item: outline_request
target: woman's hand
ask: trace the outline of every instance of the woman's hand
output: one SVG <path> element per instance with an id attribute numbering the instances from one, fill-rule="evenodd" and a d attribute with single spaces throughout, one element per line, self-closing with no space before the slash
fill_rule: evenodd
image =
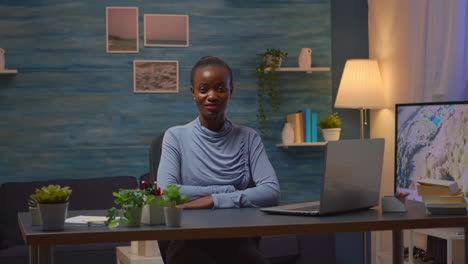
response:
<path id="1" fill-rule="evenodd" d="M 213 200 L 211 195 L 196 199 L 186 203 L 178 205 L 178 207 L 186 209 L 209 209 L 213 208 L 214 204 Z"/>

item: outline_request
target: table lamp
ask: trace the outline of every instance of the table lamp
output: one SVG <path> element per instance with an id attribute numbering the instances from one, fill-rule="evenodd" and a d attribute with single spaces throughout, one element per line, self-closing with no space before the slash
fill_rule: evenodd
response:
<path id="1" fill-rule="evenodd" d="M 360 139 L 364 138 L 364 131 L 365 117 L 365 109 L 377 109 L 385 107 L 383 85 L 377 61 L 369 59 L 351 59 L 346 61 L 344 69 L 338 91 L 337 97 L 335 103 L 335 108 L 351 108 L 360 109 Z"/>

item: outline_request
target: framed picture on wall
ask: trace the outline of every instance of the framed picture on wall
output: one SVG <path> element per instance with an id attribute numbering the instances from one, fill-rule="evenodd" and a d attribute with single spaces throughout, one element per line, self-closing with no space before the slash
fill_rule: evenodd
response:
<path id="1" fill-rule="evenodd" d="M 144 46 L 178 47 L 189 47 L 189 17 L 186 15 L 172 15 L 150 14 L 144 14 Z"/>
<path id="2" fill-rule="evenodd" d="M 109 53 L 139 53 L 139 48 L 138 11 L 138 7 L 106 7 L 106 51 Z"/>
<path id="3" fill-rule="evenodd" d="M 178 61 L 168 60 L 134 60 L 134 93 L 178 93 Z"/>

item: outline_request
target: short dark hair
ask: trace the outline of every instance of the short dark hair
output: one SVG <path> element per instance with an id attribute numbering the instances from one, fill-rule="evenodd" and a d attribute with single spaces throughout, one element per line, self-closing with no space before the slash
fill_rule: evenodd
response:
<path id="1" fill-rule="evenodd" d="M 230 88 L 233 89 L 233 74 L 231 69 L 227 63 L 226 63 L 222 60 L 216 57 L 212 56 L 207 56 L 200 58 L 197 62 L 193 67 L 191 73 L 191 83 L 193 87 L 194 77 L 194 75 L 197 69 L 206 66 L 218 66 L 226 68 L 229 72 L 230 78 Z"/>

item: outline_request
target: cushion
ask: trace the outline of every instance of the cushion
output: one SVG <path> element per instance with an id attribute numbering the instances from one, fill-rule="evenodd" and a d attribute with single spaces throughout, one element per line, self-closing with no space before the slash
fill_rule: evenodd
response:
<path id="1" fill-rule="evenodd" d="M 24 212 L 28 211 L 28 204 L 29 196 L 35 192 L 35 189 L 52 184 L 58 184 L 62 186 L 70 186 L 73 191 L 69 200 L 69 210 L 86 210 L 107 209 L 114 206 L 114 198 L 112 192 L 116 191 L 120 188 L 125 188 L 132 189 L 137 187 L 137 181 L 135 177 L 129 176 L 117 176 L 115 177 L 109 177 L 86 179 L 65 179 L 31 182 L 11 182 L 5 183 L 0 186 L 0 224 L 0 248 L 10 247 L 16 245 L 22 245 L 24 243 L 19 230 L 17 216 L 17 212 Z"/>

